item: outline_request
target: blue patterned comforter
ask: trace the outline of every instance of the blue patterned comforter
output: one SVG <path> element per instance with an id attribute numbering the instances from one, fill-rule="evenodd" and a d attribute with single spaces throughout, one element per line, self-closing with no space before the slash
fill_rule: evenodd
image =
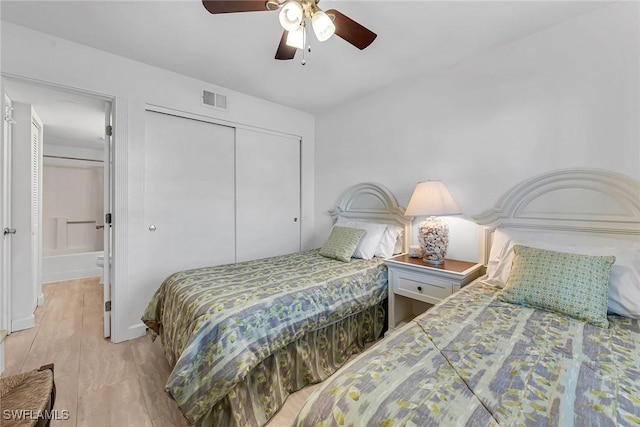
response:
<path id="1" fill-rule="evenodd" d="M 381 260 L 353 260 L 349 264 L 320 256 L 316 250 L 235 264 L 184 271 L 172 275 L 163 282 L 146 309 L 142 319 L 161 338 L 166 357 L 174 368 L 165 387 L 190 423 L 194 424 L 201 418 L 260 362 L 275 351 L 313 331 L 331 324 L 382 302 L 387 297 L 387 270 Z"/>
<path id="2" fill-rule="evenodd" d="M 610 328 L 604 329 L 561 315 L 505 303 L 496 299 L 496 288 L 476 281 L 386 338 L 338 371 L 307 401 L 294 425 L 314 427 L 341 426 L 555 426 L 569 427 L 602 426 L 640 426 L 640 325 L 637 319 L 609 316 Z"/>

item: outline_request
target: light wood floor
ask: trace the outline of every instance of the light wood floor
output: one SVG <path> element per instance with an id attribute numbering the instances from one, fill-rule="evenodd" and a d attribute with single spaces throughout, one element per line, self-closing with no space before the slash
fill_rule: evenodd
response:
<path id="1" fill-rule="evenodd" d="M 46 303 L 37 309 L 35 315 L 36 328 L 12 333 L 5 341 L 6 359 L 6 369 L 2 376 L 7 376 L 49 363 L 55 363 L 55 378 L 57 390 L 56 411 L 68 410 L 70 416 L 68 420 L 54 420 L 51 426 L 83 426 L 152 427 L 187 426 L 186 422 L 173 401 L 165 393 L 163 388 L 171 370 L 163 354 L 160 341 L 152 342 L 148 336 L 117 344 L 113 344 L 103 338 L 102 299 L 102 286 L 97 277 L 42 285 Z M 304 389 L 290 396 L 282 410 L 270 421 L 269 427 L 290 426 L 301 406 L 317 385 Z"/>

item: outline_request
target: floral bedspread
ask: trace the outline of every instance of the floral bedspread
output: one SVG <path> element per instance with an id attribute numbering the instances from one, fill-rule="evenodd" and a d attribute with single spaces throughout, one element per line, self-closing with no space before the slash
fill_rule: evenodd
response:
<path id="1" fill-rule="evenodd" d="M 275 351 L 311 332 L 380 303 L 387 297 L 387 270 L 381 260 L 352 260 L 349 264 L 320 256 L 317 250 L 300 253 L 234 264 L 189 270 L 176 273 L 166 279 L 155 293 L 142 318 L 146 325 L 161 337 L 165 354 L 173 370 L 165 387 L 190 423 L 194 424 L 201 418 L 260 362 Z"/>
<path id="2" fill-rule="evenodd" d="M 609 316 L 610 329 L 603 329 L 560 315 L 501 302 L 495 298 L 497 288 L 479 282 L 474 282 L 383 340 L 337 372 L 305 404 L 294 425 L 301 426 L 474 426 L 640 426 L 640 325 L 637 319 Z"/>

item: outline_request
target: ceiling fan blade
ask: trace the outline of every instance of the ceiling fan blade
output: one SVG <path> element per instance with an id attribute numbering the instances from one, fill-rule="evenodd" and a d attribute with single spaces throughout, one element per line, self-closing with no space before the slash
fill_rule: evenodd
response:
<path id="1" fill-rule="evenodd" d="M 274 59 L 283 60 L 290 60 L 294 58 L 297 49 L 286 44 L 287 37 L 288 35 L 288 31 L 284 30 Z"/>
<path id="2" fill-rule="evenodd" d="M 333 9 L 325 11 L 326 15 L 334 16 L 335 34 L 356 47 L 362 50 L 369 46 L 375 39 L 377 35 L 365 27 L 338 11 Z"/>
<path id="3" fill-rule="evenodd" d="M 267 11 L 266 0 L 203 0 L 204 7 L 212 14 L 259 11 Z"/>

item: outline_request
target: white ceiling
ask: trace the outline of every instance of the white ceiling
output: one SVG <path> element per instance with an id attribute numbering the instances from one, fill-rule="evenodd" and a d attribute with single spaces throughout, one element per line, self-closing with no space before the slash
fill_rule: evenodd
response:
<path id="1" fill-rule="evenodd" d="M 10 78 L 5 78 L 5 89 L 14 103 L 19 102 L 32 105 L 36 113 L 43 123 L 44 127 L 44 145 L 58 145 L 81 148 L 102 150 L 104 146 L 105 118 L 105 101 L 98 98 L 89 97 L 47 86 Z"/>
<path id="2" fill-rule="evenodd" d="M 579 1 L 440 1 L 322 0 L 319 6 L 324 10 L 335 8 L 378 34 L 371 47 L 361 51 L 336 36 L 321 44 L 311 35 L 312 52 L 306 55 L 307 64 L 302 67 L 300 50 L 293 61 L 273 60 L 282 31 L 275 11 L 212 15 L 206 11 L 199 0 L 161 1 L 18 1 L 1 0 L 1 16 L 4 20 L 232 89 L 312 113 L 319 113 L 333 106 L 375 91 L 397 81 L 414 77 L 457 63 L 491 48 L 531 34 L 602 6 L 609 2 Z"/>

